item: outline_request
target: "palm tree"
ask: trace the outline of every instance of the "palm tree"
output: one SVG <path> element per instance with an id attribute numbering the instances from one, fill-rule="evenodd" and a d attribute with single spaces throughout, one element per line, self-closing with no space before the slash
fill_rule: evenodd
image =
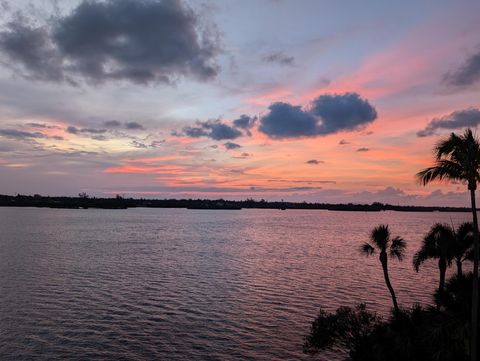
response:
<path id="1" fill-rule="evenodd" d="M 418 272 L 421 264 L 429 259 L 438 259 L 438 264 L 440 275 L 439 285 L 438 289 L 439 301 L 436 308 L 440 308 L 442 298 L 445 284 L 445 277 L 447 266 L 450 265 L 454 257 L 455 244 L 456 242 L 454 230 L 450 226 L 437 223 L 438 224 L 433 225 L 429 232 L 425 236 L 421 248 L 413 257 L 413 264 L 416 272 Z"/>
<path id="2" fill-rule="evenodd" d="M 467 129 L 463 134 L 459 135 L 453 133 L 447 138 L 440 140 L 434 149 L 435 157 L 435 162 L 433 166 L 425 169 L 417 174 L 419 181 L 424 185 L 436 180 L 440 181 L 449 180 L 465 181 L 468 185 L 470 196 L 474 233 L 474 262 L 472 284 L 472 304 L 471 325 L 472 329 L 471 336 L 471 349 L 470 356 L 472 361 L 477 361 L 478 306 L 478 274 L 479 252 L 479 239 L 478 222 L 476 208 L 475 192 L 477 187 L 477 183 L 480 179 L 479 169 L 480 167 L 480 141 L 473 133 L 471 129 Z"/>
<path id="3" fill-rule="evenodd" d="M 457 275 L 459 276 L 463 275 L 462 265 L 464 261 L 468 259 L 471 260 L 473 259 L 473 254 L 472 250 L 473 242 L 473 230 L 474 228 L 472 222 L 463 222 L 458 228 L 455 232 L 455 236 L 456 240 L 454 247 L 454 256 L 457 268 Z"/>
<path id="4" fill-rule="evenodd" d="M 399 309 L 395 293 L 390 281 L 388 271 L 388 256 L 393 259 L 403 260 L 405 254 L 406 244 L 405 240 L 399 237 L 391 238 L 388 225 L 379 225 L 372 230 L 370 237 L 370 243 L 364 243 L 361 247 L 361 252 L 369 256 L 379 251 L 379 259 L 382 266 L 385 281 L 392 298 L 393 304 L 395 311 L 399 311 Z"/>

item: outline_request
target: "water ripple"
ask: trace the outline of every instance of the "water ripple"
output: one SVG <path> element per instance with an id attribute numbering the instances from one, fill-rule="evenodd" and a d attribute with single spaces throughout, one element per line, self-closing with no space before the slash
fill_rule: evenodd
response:
<path id="1" fill-rule="evenodd" d="M 358 245 L 367 238 L 371 228 L 380 223 L 389 223 L 393 233 L 409 240 L 408 258 L 404 263 L 391 263 L 391 278 L 401 304 L 429 303 L 437 281 L 435 263 L 427 263 L 418 275 L 413 271 L 410 260 L 422 236 L 435 221 L 457 222 L 468 219 L 469 214 L 408 213 L 391 212 L 373 213 L 346 213 L 342 212 L 253 210 L 231 211 L 211 211 L 172 209 L 133 209 L 124 211 L 27 209 L 2 208 L 0 214 L 0 360 L 54 359 L 87 360 L 311 360 L 301 353 L 303 338 L 320 306 L 332 310 L 339 306 L 364 302 L 386 314 L 391 302 L 377 258 L 365 259 L 358 252 Z M 318 360 L 338 360 L 338 355 L 328 353 L 319 356 Z"/>

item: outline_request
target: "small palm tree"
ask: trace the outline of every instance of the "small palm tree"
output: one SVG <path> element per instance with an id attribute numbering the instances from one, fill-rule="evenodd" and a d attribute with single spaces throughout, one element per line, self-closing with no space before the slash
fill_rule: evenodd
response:
<path id="1" fill-rule="evenodd" d="M 415 271 L 418 272 L 421 264 L 429 259 L 438 259 L 438 264 L 440 276 L 438 291 L 439 298 L 438 296 L 437 308 L 440 308 L 442 298 L 445 284 L 445 277 L 447 266 L 450 265 L 455 255 L 454 254 L 456 240 L 454 231 L 450 226 L 438 223 L 436 223 L 425 236 L 420 250 L 414 255 L 413 264 Z"/>
<path id="2" fill-rule="evenodd" d="M 473 260 L 473 248 L 472 250 L 473 242 L 473 224 L 470 222 L 464 222 L 459 226 L 455 232 L 455 236 L 456 240 L 454 247 L 454 256 L 456 264 L 457 270 L 457 275 L 459 276 L 463 275 L 462 265 L 465 260 Z"/>
<path id="3" fill-rule="evenodd" d="M 395 293 L 390 281 L 388 271 L 388 257 L 395 259 L 401 260 L 405 257 L 406 241 L 400 237 L 391 238 L 388 225 L 379 225 L 372 230 L 370 237 L 370 243 L 364 243 L 361 247 L 361 252 L 368 256 L 372 255 L 376 252 L 379 252 L 379 259 L 382 266 L 385 282 L 391 295 L 395 311 L 399 311 L 399 309 Z"/>
<path id="4" fill-rule="evenodd" d="M 472 361 L 477 361 L 478 315 L 478 303 L 479 298 L 478 289 L 478 268 L 480 252 L 478 222 L 476 206 L 475 192 L 477 188 L 477 183 L 480 179 L 480 141 L 473 133 L 471 129 L 467 129 L 463 134 L 459 135 L 453 133 L 447 138 L 440 140 L 434 148 L 435 162 L 433 166 L 425 169 L 418 173 L 417 176 L 420 182 L 425 185 L 436 180 L 440 181 L 449 180 L 465 181 L 468 185 L 468 189 L 470 193 L 470 198 L 474 232 L 474 262 L 472 284 L 471 341 L 471 349 L 470 356 Z"/>

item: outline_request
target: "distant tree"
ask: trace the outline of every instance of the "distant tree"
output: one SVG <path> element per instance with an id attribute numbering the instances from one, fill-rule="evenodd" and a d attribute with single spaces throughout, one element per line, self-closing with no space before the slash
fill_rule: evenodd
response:
<path id="1" fill-rule="evenodd" d="M 418 272 L 421 264 L 422 264 L 429 259 L 438 259 L 438 265 L 440 276 L 438 290 L 439 295 L 437 304 L 437 308 L 440 308 L 445 284 L 445 277 L 447 268 L 451 263 L 455 256 L 455 247 L 456 239 L 454 230 L 450 226 L 438 223 L 431 227 L 428 233 L 424 236 L 421 247 L 415 254 L 413 258 L 413 265 L 416 272 Z"/>
<path id="2" fill-rule="evenodd" d="M 78 194 L 79 198 L 84 199 L 88 199 L 89 197 L 90 196 L 86 193 L 84 192 L 82 192 Z"/>
<path id="3" fill-rule="evenodd" d="M 419 172 L 417 176 L 420 182 L 425 185 L 433 181 L 442 181 L 447 180 L 465 181 L 468 185 L 468 189 L 470 193 L 471 208 L 473 220 L 474 234 L 474 260 L 472 284 L 471 340 L 471 361 L 477 361 L 478 325 L 478 302 L 479 298 L 478 287 L 478 270 L 480 249 L 479 248 L 479 237 L 478 222 L 476 206 L 475 192 L 477 188 L 477 183 L 480 179 L 480 142 L 471 129 L 467 129 L 463 134 L 459 135 L 452 133 L 448 138 L 442 139 L 438 142 L 434 149 L 435 162 L 434 165 Z"/>
<path id="4" fill-rule="evenodd" d="M 372 230 L 370 237 L 370 243 L 364 243 L 361 247 L 361 252 L 368 256 L 372 255 L 376 252 L 379 252 L 379 259 L 382 266 L 385 282 L 391 295 L 395 311 L 398 311 L 399 309 L 395 293 L 390 281 L 388 271 L 388 258 L 397 259 L 401 261 L 405 256 L 406 242 L 403 238 L 399 237 L 391 238 L 388 225 L 380 225 Z"/>

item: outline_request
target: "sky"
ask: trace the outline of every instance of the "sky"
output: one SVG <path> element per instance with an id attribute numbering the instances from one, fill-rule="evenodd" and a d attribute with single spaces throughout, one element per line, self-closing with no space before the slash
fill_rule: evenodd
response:
<path id="1" fill-rule="evenodd" d="M 416 182 L 415 174 L 432 163 L 432 147 L 443 136 L 480 124 L 480 1 L 418 1 L 222 0 L 188 1 L 166 0 L 46 1 L 0 0 L 0 194 L 78 195 L 81 191 L 93 196 L 123 195 L 128 197 L 257 199 L 341 203 L 370 203 L 376 201 L 394 204 L 468 206 L 469 199 L 464 184 L 433 184 L 423 187 Z"/>

